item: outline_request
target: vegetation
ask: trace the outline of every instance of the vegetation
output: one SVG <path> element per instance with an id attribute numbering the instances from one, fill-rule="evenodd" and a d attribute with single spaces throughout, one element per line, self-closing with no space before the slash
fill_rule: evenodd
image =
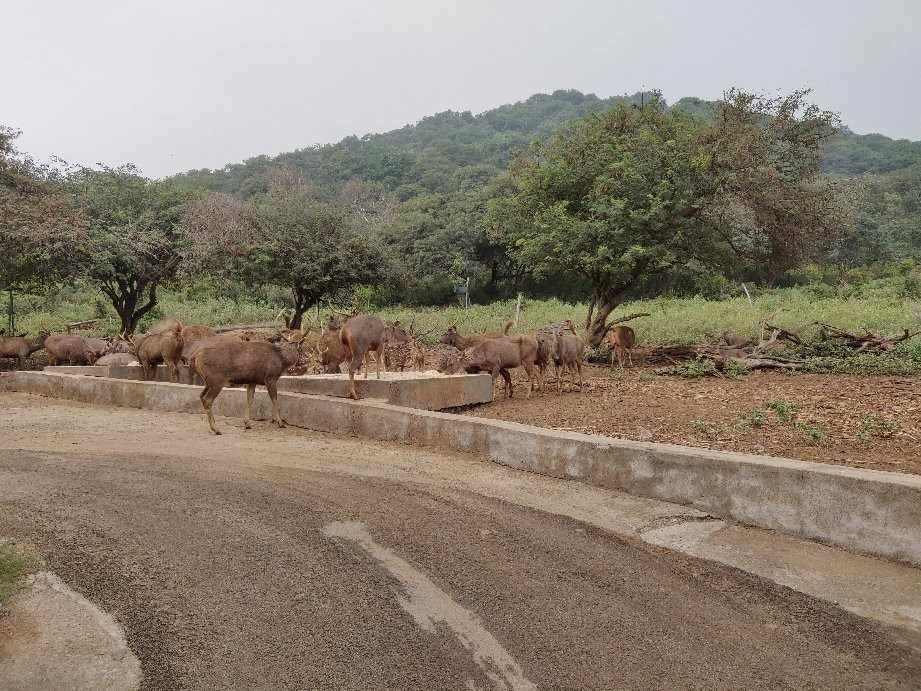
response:
<path id="1" fill-rule="evenodd" d="M 37 555 L 11 540 L 0 540 L 0 605 L 15 592 L 22 577 L 39 568 L 41 563 Z"/>
<path id="2" fill-rule="evenodd" d="M 754 266 L 770 281 L 814 255 L 820 243 L 837 235 L 845 220 L 832 185 L 816 183 L 822 143 L 833 135 L 834 116 L 804 103 L 804 92 L 769 101 L 740 92 L 732 92 L 716 107 L 711 123 L 705 123 L 681 110 L 669 109 L 657 98 L 637 107 L 620 104 L 602 115 L 575 121 L 527 160 L 519 159 L 511 171 L 518 187 L 512 196 L 494 201 L 488 219 L 496 236 L 507 244 L 516 258 L 539 274 L 562 268 L 587 279 L 592 291 L 586 327 L 589 346 L 598 347 L 606 333 L 608 316 L 630 295 L 665 292 L 680 276 Z"/>
<path id="3" fill-rule="evenodd" d="M 511 302 L 520 290 L 528 296 L 521 329 L 568 317 L 590 325 L 590 342 L 598 342 L 608 320 L 629 310 L 653 313 L 635 324 L 640 339 L 686 344 L 726 329 L 753 335 L 759 316 L 782 304 L 784 326 L 817 319 L 855 328 L 865 325 L 893 333 L 917 313 L 921 279 L 914 267 L 921 221 L 919 144 L 832 129 L 834 117 L 806 103 L 803 92 L 770 101 L 732 90 L 718 103 L 686 98 L 670 106 L 654 92 L 608 99 L 561 90 L 480 114 L 444 112 L 391 132 L 255 159 L 214 171 L 194 171 L 163 181 L 147 181 L 133 169 L 44 168 L 14 149 L 16 132 L 0 128 L 0 285 L 19 284 L 29 291 L 16 299 L 21 326 L 30 331 L 88 318 L 101 318 L 107 331 L 139 329 L 168 312 L 190 322 L 268 321 L 283 305 L 294 309 L 295 321 L 328 301 L 348 303 L 355 292 L 387 317 L 418 314 L 417 327 L 436 330 L 459 315 L 461 328 L 500 327 L 512 312 Z M 475 304 L 469 313 L 431 308 L 452 303 L 455 287 L 469 278 Z M 816 367 L 841 367 L 840 358 L 815 352 Z M 743 280 L 753 296 L 753 308 L 738 290 Z"/>

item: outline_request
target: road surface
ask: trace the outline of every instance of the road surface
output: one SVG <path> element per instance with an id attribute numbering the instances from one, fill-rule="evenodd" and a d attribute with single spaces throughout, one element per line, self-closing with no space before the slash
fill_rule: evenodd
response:
<path id="1" fill-rule="evenodd" d="M 551 497 L 563 483 L 571 493 L 583 490 L 571 483 L 524 474 L 473 458 L 254 423 L 254 430 L 244 432 L 238 420 L 222 420 L 225 436 L 213 437 L 201 416 L 113 408 L 0 392 L 0 535 L 27 538 L 41 550 L 53 572 L 118 618 L 143 666 L 145 688 L 527 689 L 644 688 L 921 688 L 921 653 L 886 629 L 805 596 L 740 572 L 615 535 L 575 519 L 532 508 L 537 500 L 504 501 L 486 488 L 516 489 L 524 476 L 530 497 Z"/>

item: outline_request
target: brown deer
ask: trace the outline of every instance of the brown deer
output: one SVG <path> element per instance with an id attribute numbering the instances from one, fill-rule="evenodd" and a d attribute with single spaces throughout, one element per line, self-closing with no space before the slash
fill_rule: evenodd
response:
<path id="1" fill-rule="evenodd" d="M 536 340 L 528 335 L 519 334 L 513 336 L 488 339 L 464 352 L 459 358 L 458 364 L 467 372 L 482 371 L 491 373 L 494 379 L 500 374 L 504 380 L 504 390 L 508 398 L 513 396 L 513 387 L 509 370 L 518 367 L 524 367 L 529 380 L 528 399 L 533 389 L 534 369 L 538 346 Z"/>
<path id="2" fill-rule="evenodd" d="M 178 333 L 182 333 L 183 325 L 179 320 L 173 317 L 167 317 L 155 323 L 147 330 L 147 334 L 153 335 L 169 331 L 173 331 Z"/>
<path id="3" fill-rule="evenodd" d="M 182 359 L 188 364 L 192 357 L 198 350 L 218 344 L 226 340 L 243 341 L 244 339 L 240 332 L 226 332 L 193 341 L 191 344 L 183 344 Z"/>
<path id="4" fill-rule="evenodd" d="M 51 365 L 56 365 L 60 362 L 64 361 L 71 365 L 92 365 L 96 358 L 94 351 L 83 337 L 66 334 L 49 334 L 45 340 L 44 345 Z"/>
<path id="5" fill-rule="evenodd" d="M 572 322 L 554 325 L 554 342 L 552 352 L 552 357 L 555 367 L 557 379 L 558 396 L 562 390 L 562 385 L 565 369 L 569 368 L 570 376 L 570 391 L 574 385 L 575 375 L 578 371 L 579 381 L 579 390 L 583 391 L 582 364 L 582 359 L 585 348 L 585 342 L 578 336 Z"/>
<path id="6" fill-rule="evenodd" d="M 465 337 L 459 334 L 456 326 L 457 320 L 449 326 L 446 332 L 439 341 L 440 344 L 452 346 L 462 351 L 475 346 L 487 340 L 498 338 L 509 335 L 509 330 L 514 325 L 512 321 L 507 322 L 503 332 L 491 332 L 475 333 Z"/>
<path id="7" fill-rule="evenodd" d="M 616 356 L 620 367 L 623 368 L 625 359 L 629 359 L 630 366 L 632 366 L 632 350 L 635 344 L 635 332 L 630 326 L 617 326 L 612 328 L 605 338 L 605 345 L 611 352 L 610 369 L 613 370 L 615 357 Z"/>
<path id="8" fill-rule="evenodd" d="M 154 381 L 156 374 L 156 366 L 161 362 L 165 363 L 170 372 L 171 381 L 178 384 L 179 378 L 179 364 L 183 354 L 183 340 L 180 332 L 175 330 L 166 330 L 156 334 L 145 334 L 129 339 L 134 347 L 132 353 L 136 355 L 143 369 L 145 381 Z"/>
<path id="9" fill-rule="evenodd" d="M 139 362 L 136 356 L 129 353 L 116 352 L 106 354 L 99 358 L 94 364 L 97 366 L 124 366 L 139 365 Z"/>
<path id="10" fill-rule="evenodd" d="M 532 335 L 537 344 L 537 350 L 535 360 L 535 364 L 538 370 L 538 385 L 541 392 L 545 391 L 545 383 L 546 371 L 553 360 L 552 355 L 555 342 L 554 331 L 553 326 L 545 326 L 534 331 Z"/>
<path id="11" fill-rule="evenodd" d="M 380 375 L 384 346 L 389 343 L 408 343 L 411 339 L 399 320 L 385 324 L 377 316 L 360 314 L 350 318 L 343 326 L 340 332 L 340 338 L 345 354 L 345 358 L 349 363 L 349 396 L 354 399 L 359 398 L 355 389 L 354 378 L 355 374 L 364 360 L 365 368 L 365 378 L 367 378 L 370 367 L 370 354 L 374 351 L 377 368 L 377 379 L 380 379 Z"/>
<path id="12" fill-rule="evenodd" d="M 205 325 L 196 324 L 184 326 L 180 332 L 182 337 L 184 346 L 188 346 L 197 341 L 214 336 L 217 333 L 210 327 Z"/>
<path id="13" fill-rule="evenodd" d="M 6 336 L 0 335 L 0 357 L 5 358 L 17 358 L 19 363 L 19 369 L 24 369 L 26 359 L 33 353 L 44 348 L 45 341 L 50 334 L 44 331 L 36 338 L 27 338 L 19 336 Z"/>
<path id="14" fill-rule="evenodd" d="M 239 339 L 225 338 L 200 349 L 191 356 L 190 367 L 206 384 L 200 396 L 210 427 L 215 434 L 220 435 L 212 411 L 212 404 L 222 389 L 230 384 L 247 385 L 247 401 L 244 428 L 249 429 L 252 416 L 252 403 L 256 386 L 261 385 L 266 387 L 274 408 L 275 418 L 279 428 L 285 427 L 285 423 L 281 416 L 277 398 L 277 381 L 286 370 L 297 363 L 300 355 L 300 339 L 283 336 L 277 344 L 267 341 L 244 341 Z"/>

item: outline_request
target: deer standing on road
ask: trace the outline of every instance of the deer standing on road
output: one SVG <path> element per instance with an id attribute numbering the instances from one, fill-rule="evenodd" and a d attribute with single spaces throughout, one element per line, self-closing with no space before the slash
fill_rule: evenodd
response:
<path id="1" fill-rule="evenodd" d="M 212 404 L 222 389 L 231 384 L 242 384 L 247 386 L 247 401 L 244 428 L 249 429 L 252 416 L 252 404 L 256 385 L 262 385 L 266 387 L 274 408 L 275 418 L 279 428 L 285 427 L 277 400 L 277 380 L 286 370 L 297 363 L 300 355 L 300 341 L 304 338 L 303 334 L 298 338 L 289 338 L 283 335 L 279 344 L 261 340 L 247 341 L 230 338 L 220 339 L 194 353 L 190 360 L 190 367 L 206 384 L 200 396 L 210 427 L 215 434 L 222 434 L 216 425 L 212 411 Z"/>

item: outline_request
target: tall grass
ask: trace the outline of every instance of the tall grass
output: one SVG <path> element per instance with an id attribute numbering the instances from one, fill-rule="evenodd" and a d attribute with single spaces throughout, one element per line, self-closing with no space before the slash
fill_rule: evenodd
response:
<path id="1" fill-rule="evenodd" d="M 921 299 L 906 296 L 882 282 L 877 287 L 870 286 L 859 294 L 845 297 L 823 295 L 809 286 L 768 290 L 754 297 L 751 307 L 745 297 L 711 301 L 700 298 L 663 298 L 625 303 L 614 312 L 614 318 L 634 312 L 649 312 L 651 316 L 631 321 L 639 342 L 668 343 L 695 343 L 728 329 L 738 334 L 757 336 L 759 317 L 782 308 L 774 323 L 790 328 L 812 321 L 824 321 L 849 329 L 868 328 L 893 334 L 904 328 L 920 328 Z M 17 330 L 33 334 L 42 329 L 60 331 L 69 322 L 99 318 L 101 335 L 117 333 L 119 322 L 113 309 L 103 296 L 89 287 L 63 288 L 44 295 L 21 295 L 16 298 Z M 200 323 L 212 325 L 270 322 L 284 305 L 281 299 L 240 297 L 236 300 L 189 290 L 161 289 L 159 305 L 141 324 L 141 329 L 166 315 L 175 316 L 185 323 Z M 500 330 L 515 316 L 515 299 L 470 307 L 414 308 L 391 306 L 370 309 L 385 319 L 400 319 L 407 324 L 414 319 L 416 332 L 433 332 L 426 340 L 433 341 L 456 319 L 461 333 L 477 330 Z M 572 304 L 556 300 L 530 300 L 525 298 L 515 332 L 527 331 L 552 322 L 571 318 L 581 329 L 588 311 L 585 303 Z"/>

